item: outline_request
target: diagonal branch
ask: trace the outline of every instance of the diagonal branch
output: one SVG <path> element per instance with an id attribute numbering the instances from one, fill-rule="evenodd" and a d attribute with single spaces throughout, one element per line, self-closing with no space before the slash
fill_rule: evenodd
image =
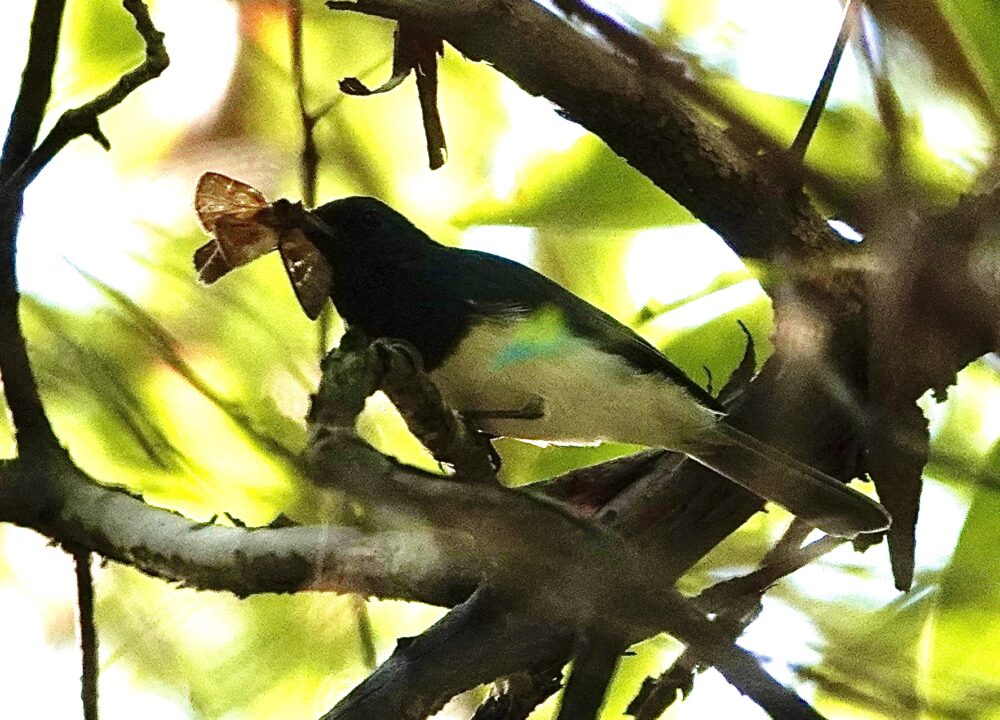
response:
<path id="1" fill-rule="evenodd" d="M 764 167 L 725 136 L 722 130 L 683 101 L 670 74 L 621 52 L 620 46 L 594 41 L 591 34 L 539 3 L 528 0 L 477 0 L 460 6 L 441 0 L 359 0 L 355 2 L 328 2 L 328 7 L 405 21 L 444 38 L 470 59 L 488 61 L 532 95 L 542 95 L 560 107 L 567 116 L 593 132 L 626 160 L 718 233 L 742 256 L 768 257 L 779 251 L 804 259 L 838 245 L 837 238 L 801 190 L 789 185 L 777 170 Z"/>
<path id="2" fill-rule="evenodd" d="M 110 89 L 82 106 L 65 111 L 48 134 L 39 145 L 0 186 L 0 203 L 6 204 L 14 199 L 69 142 L 84 135 L 89 135 L 106 149 L 110 149 L 110 142 L 101 130 L 99 123 L 100 116 L 122 102 L 133 92 L 147 82 L 159 76 L 168 66 L 169 60 L 163 40 L 164 36 L 153 24 L 147 6 L 140 0 L 123 0 L 123 6 L 134 18 L 137 31 L 145 42 L 145 57 L 141 63 L 121 77 Z"/>
<path id="3" fill-rule="evenodd" d="M 860 0 L 848 0 L 844 7 L 842 24 L 832 52 L 804 119 L 789 150 L 789 155 L 800 164 L 804 159 L 808 148 L 826 105 L 838 67 L 851 35 L 857 25 L 861 7 Z"/>

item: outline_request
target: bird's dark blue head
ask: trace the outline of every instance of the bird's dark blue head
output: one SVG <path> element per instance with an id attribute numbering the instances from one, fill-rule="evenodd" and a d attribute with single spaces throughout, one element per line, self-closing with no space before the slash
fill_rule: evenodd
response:
<path id="1" fill-rule="evenodd" d="M 414 322 L 431 324 L 426 317 L 415 317 L 415 306 L 423 307 L 424 316 L 439 304 L 438 286 L 434 281 L 446 265 L 439 262 L 446 251 L 399 213 L 377 199 L 366 197 L 349 197 L 327 203 L 308 213 L 299 226 L 327 261 L 329 279 L 326 288 L 339 314 L 349 325 L 357 327 L 371 337 L 407 337 L 407 330 Z"/>
<path id="2" fill-rule="evenodd" d="M 405 217 L 381 201 L 372 197 L 354 196 L 328 202 L 311 212 L 326 228 L 313 227 L 306 230 L 311 241 L 332 261 L 341 258 L 359 255 L 388 257 L 418 253 L 436 245 L 427 235 L 417 228 Z"/>

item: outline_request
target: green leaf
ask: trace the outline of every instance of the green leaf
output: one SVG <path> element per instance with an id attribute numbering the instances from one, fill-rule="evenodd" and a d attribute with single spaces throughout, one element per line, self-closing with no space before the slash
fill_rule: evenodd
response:
<path id="1" fill-rule="evenodd" d="M 933 701 L 959 697 L 965 698 L 964 706 L 977 717 L 998 717 L 995 713 L 1000 677 L 1000 665 L 996 661 L 996 648 L 1000 640 L 1000 616 L 996 613 L 1000 604 L 1000 564 L 996 562 L 997 534 L 997 519 L 1000 515 L 1000 492 L 984 482 L 975 496 L 949 567 L 944 572 L 938 604 L 930 636 L 930 651 L 927 663 L 929 692 Z M 993 462 L 987 461 L 987 465 L 996 468 L 999 455 L 994 449 Z M 979 716 L 974 710 L 985 710 L 991 706 L 994 713 Z"/>
<path id="2" fill-rule="evenodd" d="M 594 137 L 588 136 L 581 139 L 569 151 L 546 154 L 525 169 L 513 196 L 506 199 L 487 198 L 476 201 L 452 218 L 452 222 L 461 227 L 502 224 L 558 228 L 562 230 L 583 229 L 632 229 L 692 222 L 692 216 L 648 179 L 630 166 Z"/>

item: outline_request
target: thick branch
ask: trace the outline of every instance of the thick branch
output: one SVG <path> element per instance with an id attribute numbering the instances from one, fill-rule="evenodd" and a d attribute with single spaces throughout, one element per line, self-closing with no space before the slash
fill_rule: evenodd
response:
<path id="1" fill-rule="evenodd" d="M 158 577 L 200 589 L 229 591 L 241 597 L 261 593 L 289 593 L 308 589 L 353 592 L 389 598 L 400 598 L 440 605 L 454 605 L 471 593 L 479 577 L 479 571 L 451 560 L 462 556 L 465 539 L 433 530 L 414 529 L 366 534 L 356 528 L 331 526 L 276 528 L 239 528 L 194 522 L 178 514 L 147 505 L 143 500 L 119 489 L 98 485 L 78 470 L 66 465 L 46 476 L 35 475 L 17 460 L 0 464 L 0 520 L 36 530 L 56 542 L 74 549 L 84 549 Z"/>
<path id="2" fill-rule="evenodd" d="M 481 0 L 461 4 L 461 9 L 443 0 L 363 0 L 327 3 L 332 7 L 406 21 L 444 38 L 471 59 L 486 60 L 533 95 L 542 95 L 561 107 L 565 114 L 599 136 L 614 150 L 723 237 L 741 256 L 769 257 L 780 251 L 800 258 L 837 246 L 837 238 L 800 190 L 783 186 L 782 179 L 733 145 L 715 125 L 684 103 L 669 77 L 637 63 L 540 4 L 529 0 Z"/>

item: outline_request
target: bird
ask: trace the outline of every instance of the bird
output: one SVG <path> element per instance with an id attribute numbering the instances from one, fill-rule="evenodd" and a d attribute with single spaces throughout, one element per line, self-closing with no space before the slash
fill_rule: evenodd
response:
<path id="1" fill-rule="evenodd" d="M 774 502 L 823 532 L 845 538 L 886 530 L 891 520 L 880 503 L 729 424 L 715 399 L 634 330 L 537 271 L 503 256 L 439 244 L 390 206 L 372 197 L 355 196 L 337 199 L 310 210 L 281 199 L 272 205 L 276 217 L 292 218 L 310 246 L 309 262 L 286 266 L 300 299 L 327 295 L 346 325 L 370 337 L 404 340 L 419 352 L 425 369 L 446 402 L 490 436 L 561 444 L 630 443 L 680 452 L 766 500 Z M 322 284 L 321 292 L 301 292 L 296 278 L 309 277 Z M 303 307 L 312 318 L 320 311 L 315 301 Z"/>

